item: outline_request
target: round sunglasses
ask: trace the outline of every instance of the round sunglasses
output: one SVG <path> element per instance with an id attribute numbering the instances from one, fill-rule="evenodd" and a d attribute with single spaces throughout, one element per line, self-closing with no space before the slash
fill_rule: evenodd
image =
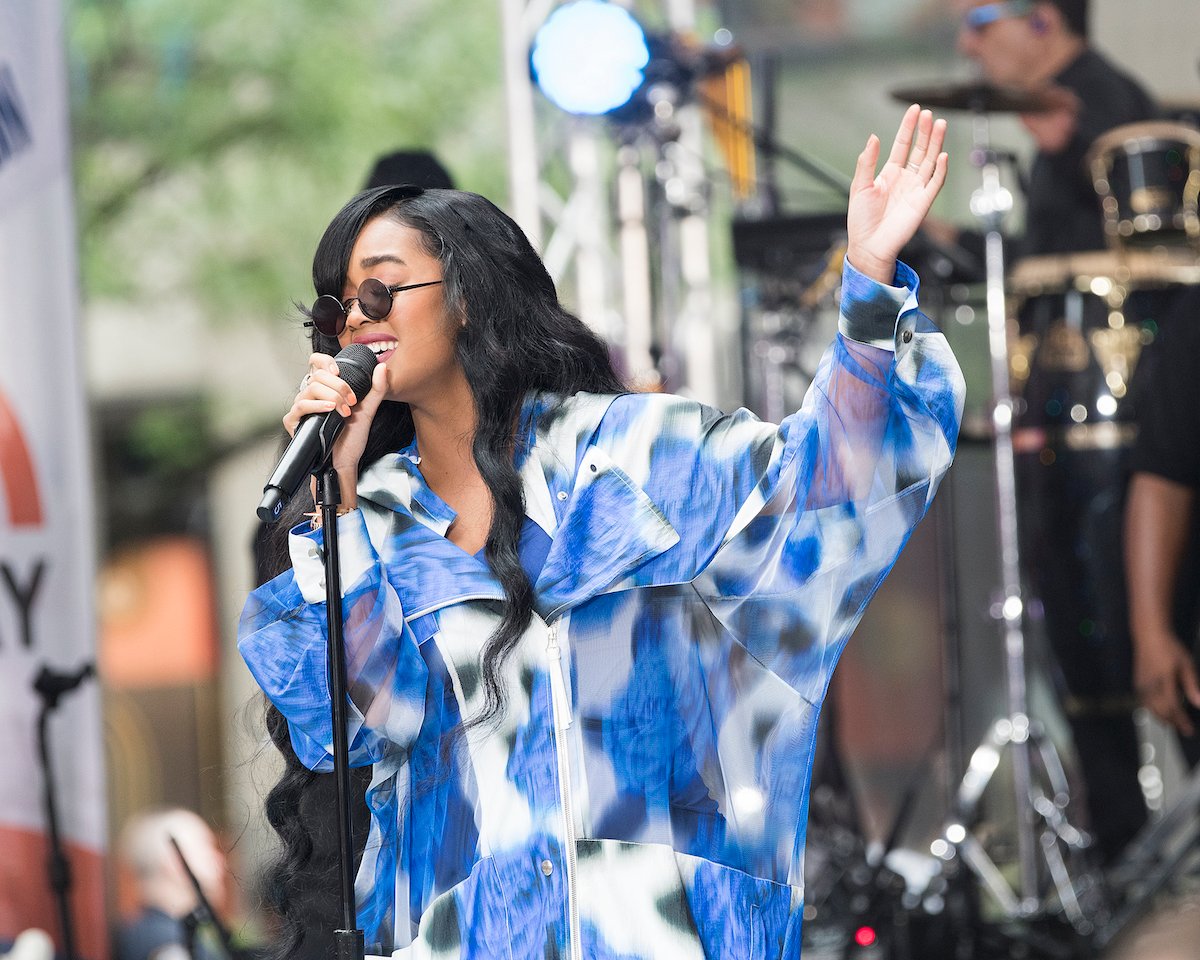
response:
<path id="1" fill-rule="evenodd" d="M 316 299 L 309 313 L 310 319 L 304 323 L 304 327 L 314 327 L 320 333 L 328 337 L 337 338 L 345 328 L 349 312 L 356 301 L 364 316 L 371 320 L 379 321 L 387 317 L 391 312 L 394 294 L 408 290 L 439 284 L 444 281 L 439 280 L 403 285 L 387 285 L 375 278 L 367 278 L 359 285 L 356 295 L 343 301 L 332 295 L 322 295 Z"/>

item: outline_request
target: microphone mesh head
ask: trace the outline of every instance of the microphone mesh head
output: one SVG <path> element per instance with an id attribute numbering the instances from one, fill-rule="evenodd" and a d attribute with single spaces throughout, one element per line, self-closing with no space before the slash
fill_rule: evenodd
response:
<path id="1" fill-rule="evenodd" d="M 340 378 L 350 386 L 359 401 L 370 391 L 373 371 L 378 362 L 378 358 L 370 348 L 363 344 L 353 343 L 341 350 L 333 359 L 338 365 Z"/>

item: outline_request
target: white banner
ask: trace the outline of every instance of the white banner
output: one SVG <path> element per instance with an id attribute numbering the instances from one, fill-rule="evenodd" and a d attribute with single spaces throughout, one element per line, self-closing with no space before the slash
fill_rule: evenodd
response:
<path id="1" fill-rule="evenodd" d="M 37 742 L 37 716 L 45 700 L 34 691 L 34 680 L 44 668 L 66 675 L 95 659 L 93 514 L 78 308 L 76 246 L 70 173 L 64 38 L 60 0 L 0 0 L 0 355 L 0 730 L 0 944 L 33 925 L 60 936 L 57 912 L 47 876 L 47 820 Z M 107 955 L 102 876 L 106 824 L 99 692 L 94 678 L 63 697 L 47 723 L 61 833 L 72 867 L 72 917 L 78 953 L 89 960 Z"/>

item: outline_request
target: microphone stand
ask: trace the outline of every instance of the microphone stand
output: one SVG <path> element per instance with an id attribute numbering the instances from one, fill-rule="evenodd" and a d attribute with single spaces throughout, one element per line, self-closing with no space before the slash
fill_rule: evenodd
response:
<path id="1" fill-rule="evenodd" d="M 1002 220 L 1012 207 L 1012 196 L 1000 181 L 1000 157 L 990 147 L 987 113 L 981 108 L 974 110 L 972 163 L 980 170 L 981 186 L 971 197 L 971 210 L 985 229 L 986 307 L 992 388 L 992 421 L 994 445 L 994 483 L 1002 597 L 997 605 L 1004 643 L 1006 714 L 995 721 L 971 758 L 958 788 L 949 821 L 935 843 L 937 855 L 949 861 L 956 855 L 978 876 L 1008 921 L 1027 922 L 1048 916 L 1049 897 L 1043 894 L 1043 875 L 1053 887 L 1059 910 L 1078 935 L 1094 933 L 1098 916 L 1085 888 L 1072 879 L 1066 857 L 1085 848 L 1087 839 L 1066 820 L 1070 799 L 1068 782 L 1054 746 L 1030 717 L 1026 667 L 1025 602 L 1022 589 L 1013 431 L 1014 401 L 1010 391 Z M 1016 817 L 1016 876 L 1010 878 L 996 865 L 971 829 L 975 825 L 981 799 L 1006 751 L 1011 757 L 1011 785 Z M 1050 794 L 1035 782 L 1035 758 Z"/>
<path id="2" fill-rule="evenodd" d="M 197 906 L 181 920 L 185 929 L 185 943 L 189 956 L 196 959 L 195 944 L 197 930 L 206 923 L 212 926 L 227 956 L 233 960 L 235 953 L 229 932 L 219 920 L 174 836 L 169 835 L 168 839 L 178 858 L 197 898 Z"/>
<path id="3" fill-rule="evenodd" d="M 328 685 L 330 690 L 332 734 L 338 817 L 339 875 L 344 926 L 334 931 L 335 960 L 363 960 L 365 953 L 365 934 L 357 928 L 352 835 L 353 816 L 350 801 L 349 747 L 346 733 L 348 722 L 343 620 L 337 523 L 337 510 L 341 500 L 338 477 L 329 460 L 316 473 L 316 503 L 322 518 L 328 637 Z"/>
<path id="4" fill-rule="evenodd" d="M 93 666 L 89 661 L 74 673 L 61 673 L 43 665 L 33 682 L 33 688 L 42 700 L 37 722 L 38 750 L 43 773 L 43 796 L 50 849 L 48 859 L 48 879 L 56 902 L 63 944 L 63 960 L 77 960 L 74 926 L 69 904 L 69 891 L 72 884 L 71 864 L 63 848 L 59 825 L 57 797 L 47 733 L 49 714 L 57 708 L 63 695 L 73 690 L 95 672 Z"/>

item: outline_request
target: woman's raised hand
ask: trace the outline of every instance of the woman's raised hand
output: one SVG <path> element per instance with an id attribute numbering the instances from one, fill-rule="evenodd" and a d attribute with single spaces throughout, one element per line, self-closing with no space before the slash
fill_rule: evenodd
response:
<path id="1" fill-rule="evenodd" d="M 880 140 L 872 133 L 858 159 L 850 190 L 847 224 L 848 236 L 847 257 L 856 269 L 875 280 L 887 284 L 893 283 L 896 259 L 900 251 L 916 232 L 945 181 L 949 157 L 942 150 L 946 128 L 945 119 L 934 120 L 932 113 L 914 104 L 908 108 L 901 122 L 887 160 L 876 176 L 875 170 L 880 150 Z"/>

